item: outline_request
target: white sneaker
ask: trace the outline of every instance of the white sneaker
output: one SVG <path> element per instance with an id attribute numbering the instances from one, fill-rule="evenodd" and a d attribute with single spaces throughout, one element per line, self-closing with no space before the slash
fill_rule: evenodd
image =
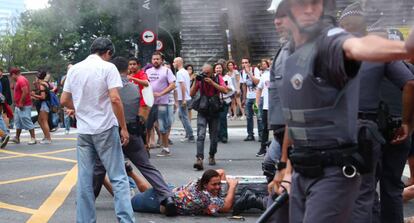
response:
<path id="1" fill-rule="evenodd" d="M 45 144 L 51 144 L 51 140 L 46 139 L 42 139 L 39 143 L 44 145 Z"/>
<path id="2" fill-rule="evenodd" d="M 16 144 L 20 144 L 20 139 L 19 139 L 15 137 L 13 137 L 10 141 Z"/>
<path id="3" fill-rule="evenodd" d="M 241 116 L 240 119 L 241 120 L 243 121 L 246 120 L 246 116 Z"/>
<path id="4" fill-rule="evenodd" d="M 31 138 L 28 143 L 28 145 L 33 145 L 37 143 L 37 142 L 35 138 Z"/>
<path id="5" fill-rule="evenodd" d="M 65 135 L 69 135 L 69 130 L 65 130 Z"/>
<path id="6" fill-rule="evenodd" d="M 163 148 L 160 153 L 155 156 L 160 157 L 162 157 L 171 156 L 171 152 L 170 151 Z"/>

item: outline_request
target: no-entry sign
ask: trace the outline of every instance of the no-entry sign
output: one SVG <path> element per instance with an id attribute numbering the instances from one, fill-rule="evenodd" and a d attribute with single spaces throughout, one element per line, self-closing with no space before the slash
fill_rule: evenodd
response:
<path id="1" fill-rule="evenodd" d="M 157 40 L 156 45 L 156 49 L 157 51 L 161 51 L 164 47 L 164 45 L 162 41 L 161 40 Z"/>
<path id="2" fill-rule="evenodd" d="M 153 31 L 149 30 L 146 30 L 142 33 L 141 38 L 142 39 L 144 43 L 149 44 L 153 43 L 155 40 L 155 33 Z"/>

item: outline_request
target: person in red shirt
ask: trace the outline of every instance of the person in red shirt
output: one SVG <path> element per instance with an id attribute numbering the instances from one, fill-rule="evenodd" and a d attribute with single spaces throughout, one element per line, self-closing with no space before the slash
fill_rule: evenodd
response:
<path id="1" fill-rule="evenodd" d="M 21 75 L 20 69 L 16 67 L 17 68 L 11 68 L 9 73 L 11 78 L 15 81 L 14 90 L 15 113 L 14 118 L 16 130 L 16 135 L 12 141 L 17 144 L 20 143 L 20 135 L 23 128 L 30 131 L 31 139 L 28 143 L 29 145 L 36 144 L 36 142 L 33 121 L 32 123 L 31 117 L 32 101 L 30 95 L 30 83 L 25 77 Z"/>
<path id="2" fill-rule="evenodd" d="M 132 82 L 139 86 L 140 93 L 141 97 L 140 100 L 140 104 L 139 115 L 143 117 L 146 120 L 148 116 L 149 112 L 149 108 L 146 104 L 143 98 L 142 93 L 143 88 L 149 86 L 149 84 L 147 76 L 145 72 L 141 67 L 140 63 L 138 59 L 134 57 L 133 57 L 129 59 L 128 66 L 129 76 L 128 74 L 128 79 Z"/>

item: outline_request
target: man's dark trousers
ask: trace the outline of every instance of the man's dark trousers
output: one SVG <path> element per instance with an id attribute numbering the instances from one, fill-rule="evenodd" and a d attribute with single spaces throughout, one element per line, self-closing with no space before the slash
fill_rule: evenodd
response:
<path id="1" fill-rule="evenodd" d="M 138 169 L 141 173 L 152 186 L 156 192 L 158 199 L 160 202 L 172 195 L 172 193 L 167 184 L 164 180 L 161 174 L 149 161 L 148 154 L 144 146 L 143 142 L 142 137 L 136 135 L 130 134 L 130 140 L 126 147 L 123 148 L 124 155 L 131 160 L 131 161 Z M 101 162 L 97 161 L 94 171 L 94 192 L 96 197 L 99 193 L 101 188 L 105 177 L 106 171 Z"/>

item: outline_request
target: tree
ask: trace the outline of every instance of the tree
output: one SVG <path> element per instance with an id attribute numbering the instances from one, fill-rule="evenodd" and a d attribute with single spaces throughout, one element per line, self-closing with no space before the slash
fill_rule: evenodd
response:
<path id="1" fill-rule="evenodd" d="M 66 64 L 79 62 L 89 55 L 89 47 L 94 39 L 99 36 L 105 36 L 110 37 L 116 47 L 116 55 L 129 56 L 133 54 L 133 41 L 140 37 L 136 32 L 138 0 L 119 0 L 115 1 L 107 0 L 49 0 L 50 7 L 41 10 L 27 11 L 21 14 L 15 34 L 10 33 L 0 38 L 0 64 L 6 67 L 18 66 L 26 70 L 35 70 L 39 68 L 47 68 L 56 78 L 66 73 Z M 172 32 L 178 43 L 179 35 L 177 9 L 178 0 L 161 0 L 160 23 Z"/>

